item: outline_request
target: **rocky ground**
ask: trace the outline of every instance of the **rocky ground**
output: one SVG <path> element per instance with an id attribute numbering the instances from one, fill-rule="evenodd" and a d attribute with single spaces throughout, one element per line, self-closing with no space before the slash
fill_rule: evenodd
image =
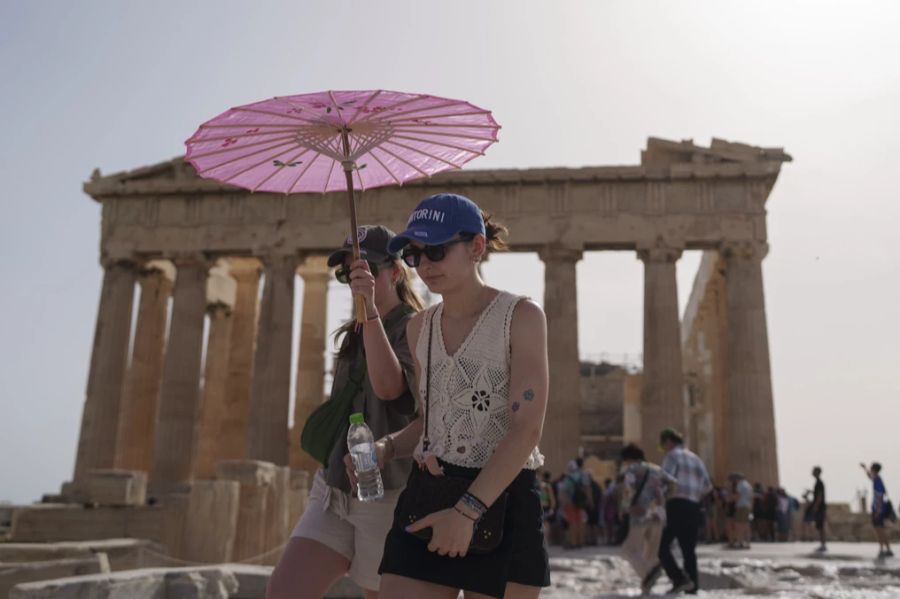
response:
<path id="1" fill-rule="evenodd" d="M 702 589 L 698 596 L 712 599 L 760 596 L 781 598 L 874 599 L 900 598 L 900 559 L 875 560 L 878 545 L 869 543 L 833 543 L 826 554 L 814 554 L 815 544 L 787 543 L 783 544 L 757 544 L 750 550 L 733 551 L 717 546 L 704 546 L 699 549 Z M 619 558 L 615 548 L 602 547 L 568 551 L 553 547 L 551 552 L 552 586 L 540 596 L 547 599 L 609 599 L 640 596 L 639 581 L 626 562 Z M 670 586 L 664 575 L 653 590 L 654 595 L 663 595 Z"/>
<path id="2" fill-rule="evenodd" d="M 827 555 L 813 553 L 815 544 L 758 544 L 748 551 L 730 551 L 717 546 L 700 547 L 701 589 L 699 596 L 709 599 L 752 597 L 835 599 L 877 599 L 900 598 L 900 559 L 876 560 L 877 546 L 871 543 L 833 543 Z M 9 595 L 13 599 L 261 599 L 272 567 L 229 564 L 176 568 L 144 568 L 110 572 L 108 566 L 112 558 L 103 553 L 108 565 L 98 573 L 19 584 Z M 613 599 L 639 596 L 638 580 L 626 562 L 619 557 L 616 548 L 601 547 L 570 551 L 555 547 L 551 549 L 552 586 L 541 594 L 542 599 Z M 328 595 L 329 599 L 355 599 L 361 597 L 359 589 L 345 578 Z M 663 596 L 669 585 L 663 578 L 652 592 Z M 115 547 L 106 548 L 115 559 Z M 5 565 L 0 561 L 0 576 Z"/>

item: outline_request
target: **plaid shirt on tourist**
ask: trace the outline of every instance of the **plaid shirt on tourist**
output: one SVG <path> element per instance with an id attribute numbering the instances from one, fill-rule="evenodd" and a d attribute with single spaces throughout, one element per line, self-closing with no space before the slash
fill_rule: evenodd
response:
<path id="1" fill-rule="evenodd" d="M 697 455 L 682 446 L 678 446 L 669 451 L 663 459 L 662 469 L 672 476 L 677 480 L 677 488 L 674 493 L 670 495 L 670 499 L 678 498 L 698 502 L 713 488 L 704 463 Z"/>

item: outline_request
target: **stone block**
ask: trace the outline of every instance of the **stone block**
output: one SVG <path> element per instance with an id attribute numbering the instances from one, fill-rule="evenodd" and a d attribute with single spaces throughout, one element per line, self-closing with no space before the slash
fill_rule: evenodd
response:
<path id="1" fill-rule="evenodd" d="M 215 466 L 215 478 L 221 480 L 235 480 L 243 485 L 264 486 L 272 484 L 277 466 L 269 462 L 254 460 L 225 460 L 218 462 Z"/>
<path id="2" fill-rule="evenodd" d="M 275 550 L 284 545 L 287 541 L 290 530 L 289 526 L 290 510 L 290 486 L 291 472 L 289 467 L 276 467 L 270 491 L 266 516 L 266 533 L 264 543 L 266 554 L 262 560 L 262 564 L 275 565 L 283 552 Z"/>
<path id="3" fill-rule="evenodd" d="M 260 557 L 272 548 L 266 546 L 267 536 L 268 510 L 274 502 L 272 489 L 276 482 L 276 467 L 273 463 L 251 460 L 228 460 L 215 464 L 216 478 L 220 480 L 231 480 L 240 483 L 240 494 L 236 534 L 232 559 L 237 562 Z"/>
<path id="4" fill-rule="evenodd" d="M 227 569 L 219 567 L 146 569 L 109 574 L 99 574 L 17 584 L 10 593 L 9 599 L 227 599 L 238 590 L 237 579 Z"/>
<path id="5" fill-rule="evenodd" d="M 99 540 L 103 539 L 140 538 L 164 542 L 166 511 L 163 506 L 119 507 L 98 507 L 94 508 L 71 504 L 63 505 L 38 505 L 23 507 L 15 509 L 9 541 L 23 543 Z M 183 525 L 179 521 L 175 526 Z"/>
<path id="6" fill-rule="evenodd" d="M 222 568 L 234 575 L 238 583 L 238 590 L 229 599 L 261 599 L 265 598 L 267 585 L 272 572 L 273 568 L 269 566 L 264 566 L 244 564 L 223 564 Z"/>
<path id="7" fill-rule="evenodd" d="M 46 543 L 0 543 L 0 563 L 27 562 L 47 562 L 57 560 L 90 558 L 96 554 L 102 553 L 106 555 L 112 571 L 118 571 L 159 566 L 169 564 L 168 560 L 161 561 L 160 556 L 165 554 L 165 548 L 156 542 L 142 539 L 110 539 L 104 540 Z"/>
<path id="8" fill-rule="evenodd" d="M 82 494 L 86 503 L 108 506 L 138 506 L 146 504 L 147 486 L 147 474 L 141 471 L 119 470 L 91 470 L 86 475 L 84 480 L 80 483 L 78 493 Z"/>
<path id="9" fill-rule="evenodd" d="M 186 522 L 182 544 L 184 559 L 195 562 L 210 563 L 222 563 L 230 561 L 235 540 L 240 496 L 240 485 L 237 481 L 219 480 L 193 481 L 188 498 Z"/>
<path id="10" fill-rule="evenodd" d="M 110 572 L 110 565 L 106 553 L 100 553 L 76 557 L 43 561 L 11 562 L 4 561 L 0 563 L 0 596 L 6 596 L 14 586 L 21 583 L 90 574 L 105 573 Z"/>
<path id="11" fill-rule="evenodd" d="M 180 492 L 165 495 L 161 498 L 159 504 L 162 509 L 163 516 L 160 531 L 160 542 L 166 546 L 169 555 L 183 559 L 184 553 L 185 530 L 187 529 L 187 517 L 190 500 L 189 494 Z"/>
<path id="12" fill-rule="evenodd" d="M 301 470 L 291 470 L 289 508 L 289 516 L 288 521 L 290 526 L 296 525 L 305 510 L 307 504 L 310 485 L 310 475 L 307 471 Z"/>

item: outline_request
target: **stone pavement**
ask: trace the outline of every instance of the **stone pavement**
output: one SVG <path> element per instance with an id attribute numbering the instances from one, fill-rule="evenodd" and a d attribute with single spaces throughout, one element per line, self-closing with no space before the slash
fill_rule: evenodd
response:
<path id="1" fill-rule="evenodd" d="M 813 553 L 817 543 L 758 543 L 748 550 L 728 550 L 719 545 L 705 545 L 698 549 L 701 574 L 701 596 L 712 599 L 753 596 L 766 596 L 784 598 L 883 599 L 900 597 L 900 559 L 875 560 L 877 545 L 873 543 L 833 543 L 826 554 Z M 628 565 L 618 555 L 617 547 L 594 547 L 571 551 L 555 547 L 550 549 L 553 586 L 540 595 L 545 599 L 595 598 L 611 599 L 639 596 L 639 581 Z M 654 588 L 653 594 L 662 595 L 670 586 L 664 575 Z"/>

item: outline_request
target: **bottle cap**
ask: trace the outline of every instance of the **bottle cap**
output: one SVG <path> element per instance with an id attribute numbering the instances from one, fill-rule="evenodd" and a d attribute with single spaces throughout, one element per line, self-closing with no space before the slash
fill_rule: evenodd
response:
<path id="1" fill-rule="evenodd" d="M 364 415 L 360 411 L 356 413 L 352 413 L 349 418 L 350 423 L 355 425 L 356 424 L 364 424 Z"/>

